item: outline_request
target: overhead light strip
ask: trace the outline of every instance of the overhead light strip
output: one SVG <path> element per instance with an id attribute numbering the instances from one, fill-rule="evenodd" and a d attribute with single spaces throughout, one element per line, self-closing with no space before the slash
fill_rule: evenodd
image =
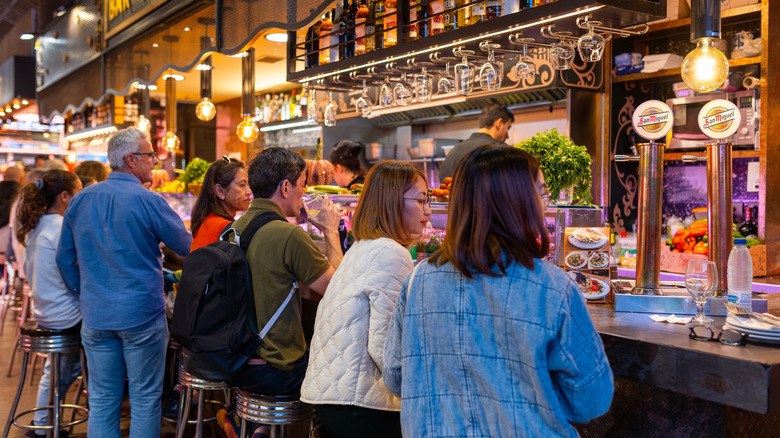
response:
<path id="1" fill-rule="evenodd" d="M 260 128 L 260 132 L 267 132 L 280 130 L 285 129 L 301 127 L 309 125 L 308 121 L 298 121 L 300 122 L 295 122 L 271 126 L 267 126 Z"/>
<path id="2" fill-rule="evenodd" d="M 465 96 L 459 95 L 436 99 L 426 102 L 401 106 L 397 106 L 382 108 L 374 108 L 368 118 L 371 119 L 385 115 L 401 112 L 404 112 L 452 104 L 465 102 L 467 100 Z"/>
<path id="3" fill-rule="evenodd" d="M 109 126 L 109 127 L 93 129 L 89 131 L 84 132 L 80 132 L 75 134 L 65 136 L 65 139 L 69 142 L 73 142 L 78 141 L 89 138 L 94 137 L 110 134 L 119 130 L 116 126 Z"/>
<path id="4" fill-rule="evenodd" d="M 454 47 L 476 41 L 482 40 L 501 35 L 514 32 L 528 28 L 543 25 L 568 18 L 587 14 L 605 7 L 605 5 L 599 5 L 586 8 L 582 10 L 572 12 L 559 16 L 553 17 L 522 25 L 516 26 L 471 38 L 450 43 L 429 48 L 406 54 L 400 55 L 377 61 L 373 61 L 368 63 L 318 75 L 313 77 L 301 79 L 300 83 L 305 84 L 312 81 L 365 68 L 383 64 L 408 58 L 414 56 L 430 53 L 439 50 Z"/>

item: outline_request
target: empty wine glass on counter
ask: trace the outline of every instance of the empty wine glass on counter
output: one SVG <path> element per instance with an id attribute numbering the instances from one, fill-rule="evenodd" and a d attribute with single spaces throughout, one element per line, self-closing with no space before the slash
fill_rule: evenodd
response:
<path id="1" fill-rule="evenodd" d="M 388 77 L 386 77 L 385 80 L 380 89 L 379 100 L 378 104 L 383 107 L 393 106 L 394 102 L 392 87 Z"/>
<path id="2" fill-rule="evenodd" d="M 500 45 L 487 41 L 480 42 L 480 49 L 488 52 L 488 59 L 482 66 L 479 73 L 479 79 L 482 90 L 491 91 L 499 91 L 503 77 L 503 63 L 495 60 L 494 49 L 500 48 Z"/>
<path id="3" fill-rule="evenodd" d="M 372 109 L 372 105 L 370 99 L 367 94 L 367 89 L 366 80 L 363 80 L 363 86 L 362 93 L 361 97 L 357 101 L 355 106 L 357 115 L 364 117 L 368 117 L 371 113 Z"/>
<path id="4" fill-rule="evenodd" d="M 693 298 L 697 306 L 697 313 L 692 322 L 703 325 L 714 321 L 704 315 L 704 306 L 708 298 L 712 296 L 715 288 L 718 284 L 718 273 L 715 263 L 711 261 L 701 260 L 690 260 L 687 266 L 685 274 L 685 284 L 689 293 Z"/>
<path id="5" fill-rule="evenodd" d="M 401 81 L 397 83 L 394 87 L 393 91 L 393 95 L 394 101 L 396 105 L 407 105 L 411 103 L 413 99 L 414 95 L 413 91 L 407 82 L 406 72 L 402 73 Z"/>
<path id="6" fill-rule="evenodd" d="M 445 65 L 445 70 L 443 74 L 441 74 L 437 85 L 439 95 L 440 94 L 447 94 L 455 92 L 455 79 L 450 72 L 450 64 L 448 61 Z"/>
<path id="7" fill-rule="evenodd" d="M 571 69 L 573 59 L 575 55 L 573 44 L 565 40 L 560 40 L 552 45 L 550 49 L 550 60 L 555 70 L 566 70 Z"/>
<path id="8" fill-rule="evenodd" d="M 325 126 L 331 127 L 336 125 L 336 119 L 337 109 L 335 104 L 332 98 L 332 92 L 328 92 L 329 101 L 324 113 L 324 122 Z"/>
<path id="9" fill-rule="evenodd" d="M 433 86 L 432 82 L 433 76 L 427 73 L 426 67 L 422 67 L 421 73 L 414 75 L 414 87 L 416 95 L 417 102 L 427 102 L 431 100 L 433 90 Z"/>
<path id="10" fill-rule="evenodd" d="M 309 89 L 309 96 L 306 108 L 308 124 L 311 125 L 317 125 L 319 122 L 319 114 L 315 97 L 316 93 L 315 89 Z"/>
<path id="11" fill-rule="evenodd" d="M 577 42 L 577 46 L 581 59 L 586 62 L 596 62 L 601 60 L 604 50 L 606 41 L 604 37 L 595 33 L 592 26 L 598 26 L 602 23 L 595 21 L 591 21 L 587 23 L 588 27 L 588 32 L 580 37 Z"/>
<path id="12" fill-rule="evenodd" d="M 533 83 L 535 81 L 536 73 L 536 67 L 532 60 L 528 55 L 528 46 L 525 42 L 522 46 L 522 55 L 513 68 L 516 77 L 529 83 Z M 533 41 L 533 39 L 529 38 L 520 40 L 521 41 Z"/>
<path id="13" fill-rule="evenodd" d="M 473 93 L 473 85 L 476 67 L 474 64 L 468 62 L 467 56 L 474 54 L 474 51 L 468 50 L 461 50 L 459 51 L 462 56 L 462 62 L 455 65 L 455 79 L 456 91 L 458 94 L 469 95 Z"/>

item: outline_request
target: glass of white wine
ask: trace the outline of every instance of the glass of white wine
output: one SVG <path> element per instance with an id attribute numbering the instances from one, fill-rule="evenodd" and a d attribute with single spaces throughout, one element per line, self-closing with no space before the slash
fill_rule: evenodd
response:
<path id="1" fill-rule="evenodd" d="M 695 324 L 704 325 L 714 321 L 704 314 L 704 306 L 708 298 L 712 296 L 715 288 L 718 284 L 718 273 L 715 263 L 711 261 L 699 260 L 693 260 L 688 263 L 685 275 L 685 284 L 688 291 L 696 303 L 697 307 L 697 313 L 692 320 Z"/>
<path id="2" fill-rule="evenodd" d="M 303 201 L 304 205 L 308 218 L 312 218 L 318 215 L 324 203 L 327 198 L 327 195 L 318 193 L 311 193 L 303 195 Z"/>

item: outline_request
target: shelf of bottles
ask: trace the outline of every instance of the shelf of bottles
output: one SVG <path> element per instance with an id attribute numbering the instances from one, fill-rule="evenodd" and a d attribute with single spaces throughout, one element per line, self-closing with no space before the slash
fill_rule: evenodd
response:
<path id="1" fill-rule="evenodd" d="M 65 119 L 65 130 L 66 134 L 73 134 L 81 131 L 114 124 L 120 125 L 127 124 L 132 124 L 138 121 L 139 108 L 135 94 L 126 96 L 114 96 L 109 98 L 97 105 L 88 105 L 85 109 L 80 112 L 74 113 Z"/>
<path id="2" fill-rule="evenodd" d="M 573 0 L 561 1 L 527 0 L 337 0 L 329 8 L 325 7 L 323 16 L 309 27 L 300 31 L 296 38 L 290 38 L 288 45 L 288 80 L 300 81 L 326 73 L 386 59 L 395 59 L 411 52 L 424 51 L 506 29 L 528 27 L 529 34 L 534 33 L 538 42 L 546 42 L 538 33 L 539 26 L 556 22 L 559 31 L 579 31 L 574 25 L 574 16 L 592 11 L 609 27 L 621 28 L 657 19 L 665 15 L 665 0 L 654 1 L 642 0 Z M 557 22 L 558 18 L 567 19 L 567 23 Z"/>
<path id="3" fill-rule="evenodd" d="M 257 104 L 255 115 L 256 123 L 263 124 L 267 124 L 275 122 L 281 122 L 306 117 L 307 97 L 300 88 L 289 92 L 277 93 L 269 93 L 258 96 L 256 100 Z"/>

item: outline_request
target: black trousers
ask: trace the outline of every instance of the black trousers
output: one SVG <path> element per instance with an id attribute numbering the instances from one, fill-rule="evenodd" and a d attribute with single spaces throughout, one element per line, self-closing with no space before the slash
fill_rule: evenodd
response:
<path id="1" fill-rule="evenodd" d="M 400 412 L 378 410 L 348 405 L 316 404 L 315 409 L 330 438 L 361 438 L 369 436 L 373 438 L 401 438 Z"/>

